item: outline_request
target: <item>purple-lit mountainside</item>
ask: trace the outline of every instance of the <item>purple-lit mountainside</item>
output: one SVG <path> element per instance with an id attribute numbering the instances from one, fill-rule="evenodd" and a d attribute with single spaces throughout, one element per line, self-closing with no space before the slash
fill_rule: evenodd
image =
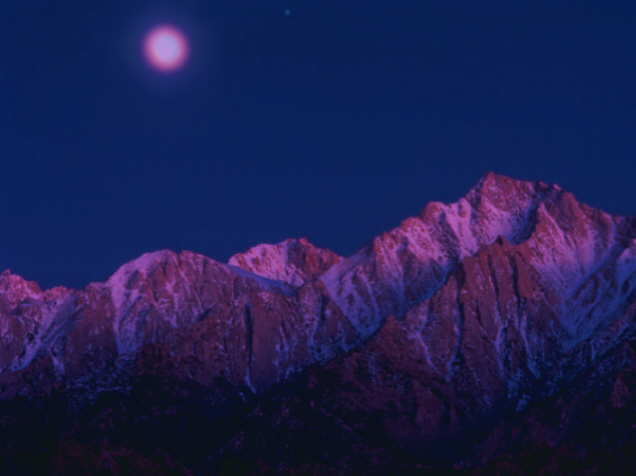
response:
<path id="1" fill-rule="evenodd" d="M 580 442 L 573 435 L 587 434 L 623 411 L 630 415 L 636 387 L 636 357 L 632 349 L 636 322 L 636 219 L 614 216 L 584 205 L 560 187 L 488 174 L 463 198 L 454 204 L 429 203 L 418 217 L 409 218 L 346 259 L 303 240 L 291 239 L 276 245 L 259 245 L 222 263 L 194 253 L 152 252 L 122 266 L 105 283 L 94 283 L 79 291 L 60 287 L 45 291 L 9 271 L 0 275 L 0 394 L 7 405 L 17 402 L 41 402 L 60 394 L 75 402 L 68 407 L 89 408 L 106 395 L 117 395 L 117 407 L 144 421 L 145 409 L 131 410 L 130 400 L 147 381 L 180 402 L 211 391 L 208 406 L 243 405 L 209 449 L 199 448 L 196 456 L 173 448 L 158 455 L 143 449 L 142 439 L 87 443 L 80 430 L 97 423 L 69 410 L 74 427 L 66 430 L 78 447 L 49 450 L 58 472 L 81 471 L 66 465 L 73 453 L 89 467 L 103 465 L 103 450 L 150 474 L 154 464 L 172 468 L 174 474 L 232 474 L 228 461 L 251 461 L 245 473 L 327 474 L 368 471 L 401 461 L 406 471 L 443 464 L 456 469 L 496 463 L 502 458 L 530 458 L 520 448 L 537 447 L 548 468 L 558 447 L 570 465 L 582 458 L 603 458 L 595 442 Z M 607 438 L 617 447 L 632 444 L 634 415 L 621 433 Z M 145 394 L 163 416 L 180 412 Z"/>

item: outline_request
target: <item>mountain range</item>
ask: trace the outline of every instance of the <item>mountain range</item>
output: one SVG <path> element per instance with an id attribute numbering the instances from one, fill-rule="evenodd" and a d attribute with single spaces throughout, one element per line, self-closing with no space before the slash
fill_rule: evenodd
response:
<path id="1" fill-rule="evenodd" d="M 7 436 L 0 445 L 2 474 L 441 474 L 604 474 L 636 471 L 630 453 L 636 446 L 636 218 L 615 216 L 587 206 L 559 186 L 518 180 L 489 172 L 455 204 L 428 203 L 419 215 L 407 219 L 347 258 L 315 246 L 304 238 L 257 246 L 222 263 L 192 252 L 157 251 L 123 265 L 108 280 L 78 290 L 61 287 L 46 290 L 8 271 L 0 274 L 0 427 Z"/>

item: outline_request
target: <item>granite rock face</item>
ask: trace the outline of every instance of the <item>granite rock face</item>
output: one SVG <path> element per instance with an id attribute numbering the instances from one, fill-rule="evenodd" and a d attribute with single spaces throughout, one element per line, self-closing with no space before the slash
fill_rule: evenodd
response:
<path id="1" fill-rule="evenodd" d="M 98 374 L 130 373 L 144 372 L 144 364 L 156 369 L 171 367 L 181 377 L 209 383 L 219 376 L 236 385 L 243 385 L 254 391 L 268 387 L 307 365 L 336 355 L 336 351 L 351 345 L 357 334 L 341 319 L 338 309 L 325 297 L 320 283 L 301 288 L 288 283 L 260 276 L 235 266 L 219 263 L 200 255 L 188 252 L 177 254 L 167 250 L 147 254 L 123 266 L 104 283 L 94 283 L 79 291 L 59 288 L 44 292 L 35 285 L 8 273 L 3 275 L 7 291 L 2 295 L 3 355 L 0 379 L 12 379 L 14 373 L 29 374 L 31 364 L 48 367 L 59 383 L 68 384 L 93 378 L 102 381 L 93 391 L 107 390 L 109 384 Z M 28 393 L 30 389 L 13 385 L 3 386 L 7 392 Z M 315 261 L 307 257 L 307 274 L 322 263 L 322 256 Z M 147 355 L 151 350 L 163 358 L 150 363 Z"/>
<path id="2" fill-rule="evenodd" d="M 68 390 L 94 398 L 104 391 L 125 391 L 141 376 L 158 376 L 211 388 L 222 383 L 257 397 L 303 374 L 331 393 L 324 400 L 331 415 L 373 415 L 392 440 L 415 446 L 449 438 L 478 427 L 484 431 L 481 459 L 497 454 L 487 430 L 497 428 L 497 415 L 521 415 L 574 385 L 591 392 L 585 376 L 595 372 L 599 387 L 608 384 L 608 406 L 626 406 L 634 389 L 624 382 L 631 360 L 617 357 L 634 339 L 636 312 L 636 219 L 611 215 L 588 207 L 557 186 L 488 174 L 463 198 L 454 204 L 429 203 L 418 217 L 409 218 L 346 259 L 303 240 L 290 239 L 276 245 L 260 245 L 235 256 L 226 264 L 189 252 L 152 252 L 122 266 L 105 283 L 94 283 L 81 290 L 61 288 L 45 290 L 7 271 L 0 276 L 0 395 L 6 400 Z"/>

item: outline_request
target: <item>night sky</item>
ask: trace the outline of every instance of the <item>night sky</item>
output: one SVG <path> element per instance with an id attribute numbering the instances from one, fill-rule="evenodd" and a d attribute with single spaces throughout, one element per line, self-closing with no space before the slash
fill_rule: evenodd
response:
<path id="1" fill-rule="evenodd" d="M 636 2 L 582 1 L 270 0 L 80 1 L 4 0 L 0 16 L 0 140 L 2 144 L 0 269 L 8 268 L 47 287 L 59 284 L 77 287 L 107 278 L 118 266 L 145 252 L 164 248 L 194 250 L 221 261 L 256 244 L 302 236 L 342 254 L 352 253 L 375 235 L 394 226 L 432 200 L 455 201 L 487 171 L 560 184 L 586 202 L 615 213 L 635 214 Z M 190 39 L 190 58 L 183 69 L 169 74 L 152 70 L 142 55 L 142 40 L 158 24 L 174 25 Z"/>

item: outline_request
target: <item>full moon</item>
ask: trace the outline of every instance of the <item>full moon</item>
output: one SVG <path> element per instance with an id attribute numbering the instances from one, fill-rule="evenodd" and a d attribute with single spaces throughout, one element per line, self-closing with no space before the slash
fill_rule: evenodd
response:
<path id="1" fill-rule="evenodd" d="M 168 25 L 163 25 L 153 28 L 147 35 L 144 42 L 144 50 L 145 56 L 151 66 L 163 72 L 172 72 L 181 68 L 188 59 L 189 51 L 188 41 L 184 34 L 176 28 Z"/>

